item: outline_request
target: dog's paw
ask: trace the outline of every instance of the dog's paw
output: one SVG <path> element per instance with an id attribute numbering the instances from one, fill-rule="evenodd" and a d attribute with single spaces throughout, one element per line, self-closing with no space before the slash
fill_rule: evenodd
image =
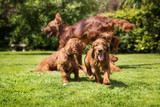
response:
<path id="1" fill-rule="evenodd" d="M 66 86 L 67 84 L 68 83 L 63 83 L 63 86 Z"/>
<path id="2" fill-rule="evenodd" d="M 89 76 L 89 79 L 93 79 L 94 75 L 90 75 L 92 76 Z"/>
<path id="3" fill-rule="evenodd" d="M 108 85 L 112 84 L 111 83 L 110 81 L 103 81 L 103 84 Z"/>

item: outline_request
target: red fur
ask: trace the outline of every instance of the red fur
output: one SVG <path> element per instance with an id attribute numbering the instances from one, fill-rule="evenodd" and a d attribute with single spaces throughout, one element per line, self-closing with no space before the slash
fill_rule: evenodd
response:
<path id="1" fill-rule="evenodd" d="M 77 38 L 81 40 L 83 42 L 87 44 L 101 37 L 105 38 L 106 40 L 113 43 L 113 51 L 115 54 L 118 50 L 118 49 L 119 38 L 113 36 L 115 28 L 119 25 L 122 30 L 128 31 L 132 29 L 133 29 L 134 25 L 125 20 L 116 19 L 112 18 L 108 18 L 103 16 L 94 16 L 81 20 L 75 24 L 71 26 L 66 25 L 62 24 L 62 19 L 59 13 L 57 13 L 55 19 L 52 21 L 43 29 L 42 30 L 43 33 L 48 33 L 48 37 L 56 35 L 59 40 L 59 45 L 58 50 L 64 47 L 69 39 L 72 38 Z M 78 61 L 81 63 L 81 61 L 79 61 L 81 59 L 81 55 L 78 55 Z M 113 41 L 111 40 L 114 39 Z M 116 40 L 117 38 L 118 40 Z"/>

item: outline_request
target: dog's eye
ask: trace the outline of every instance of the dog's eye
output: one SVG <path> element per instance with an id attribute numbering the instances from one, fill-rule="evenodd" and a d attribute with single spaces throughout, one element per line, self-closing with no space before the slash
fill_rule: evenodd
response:
<path id="1" fill-rule="evenodd" d="M 106 46 L 104 43 L 103 46 Z"/>

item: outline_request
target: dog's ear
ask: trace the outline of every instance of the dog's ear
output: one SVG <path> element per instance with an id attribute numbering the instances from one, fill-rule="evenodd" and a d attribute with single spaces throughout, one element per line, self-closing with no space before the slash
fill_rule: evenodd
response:
<path id="1" fill-rule="evenodd" d="M 94 46 L 95 48 L 95 43 L 93 41 L 92 46 L 92 50 L 93 48 L 92 53 L 91 55 L 94 60 L 95 55 L 95 51 Z"/>
<path id="2" fill-rule="evenodd" d="M 58 12 L 55 17 L 56 20 L 58 24 L 62 24 L 62 19 L 60 14 Z"/>
<path id="3" fill-rule="evenodd" d="M 94 51 L 95 53 L 94 49 L 95 48 L 93 48 L 91 56 L 94 60 L 95 56 L 95 54 Z"/>
<path id="4" fill-rule="evenodd" d="M 114 62 L 118 61 L 118 57 L 114 56 L 115 55 L 110 54 L 110 59 L 113 63 Z"/>
<path id="5" fill-rule="evenodd" d="M 76 45 L 77 52 L 78 50 L 80 53 L 84 53 L 83 52 L 86 47 L 86 44 L 79 40 L 75 41 L 77 42 Z"/>
<path id="6" fill-rule="evenodd" d="M 115 62 L 118 61 L 118 57 L 114 56 L 115 58 L 114 57 Z"/>

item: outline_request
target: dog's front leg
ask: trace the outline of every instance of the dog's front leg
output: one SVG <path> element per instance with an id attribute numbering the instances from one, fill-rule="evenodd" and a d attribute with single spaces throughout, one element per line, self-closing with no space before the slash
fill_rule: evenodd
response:
<path id="1" fill-rule="evenodd" d="M 78 62 L 81 66 L 82 64 L 82 54 L 78 54 L 77 57 Z"/>
<path id="2" fill-rule="evenodd" d="M 107 85 L 110 85 L 111 84 L 109 79 L 110 73 L 110 68 L 106 68 L 108 69 L 104 69 L 104 76 L 103 83 Z"/>
<path id="3" fill-rule="evenodd" d="M 74 80 L 77 81 L 79 80 L 79 76 L 78 67 L 76 67 L 73 72 L 74 74 Z"/>
<path id="4" fill-rule="evenodd" d="M 100 70 L 97 68 L 95 71 L 95 78 L 98 83 L 98 84 L 102 84 L 103 80 L 102 76 L 101 78 Z"/>
<path id="5" fill-rule="evenodd" d="M 60 69 L 61 74 L 63 83 L 66 83 L 67 85 L 68 81 L 68 76 L 64 69 Z"/>

